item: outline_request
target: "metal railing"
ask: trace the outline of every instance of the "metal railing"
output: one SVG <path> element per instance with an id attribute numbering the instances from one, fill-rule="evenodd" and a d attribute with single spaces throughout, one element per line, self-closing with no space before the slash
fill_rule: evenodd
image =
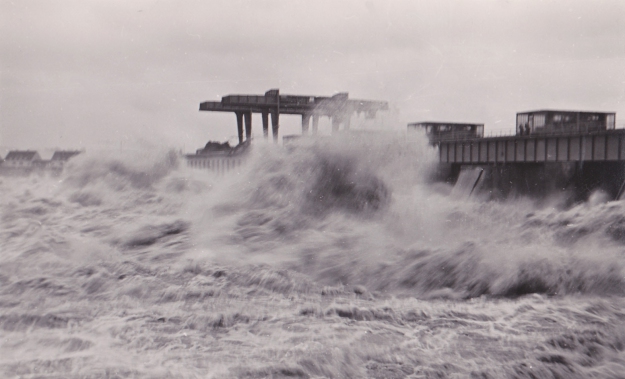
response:
<path id="1" fill-rule="evenodd" d="M 532 138 L 551 137 L 565 136 L 588 135 L 606 134 L 617 133 L 622 133 L 625 128 L 625 123 L 617 124 L 615 129 L 598 129 L 574 130 L 553 130 L 537 132 L 525 135 L 520 135 L 516 133 L 516 129 L 511 128 L 491 130 L 485 133 L 481 136 L 452 133 L 448 135 L 430 136 L 432 142 L 447 142 L 460 141 L 477 140 L 485 138 L 510 137 Z"/>

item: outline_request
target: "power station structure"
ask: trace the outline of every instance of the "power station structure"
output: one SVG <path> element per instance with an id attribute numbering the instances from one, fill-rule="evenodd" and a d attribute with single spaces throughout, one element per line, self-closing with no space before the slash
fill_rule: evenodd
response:
<path id="1" fill-rule="evenodd" d="M 444 176 L 446 181 L 463 185 L 469 182 L 469 194 L 480 187 L 489 191 L 506 195 L 512 193 L 543 195 L 558 190 L 574 192 L 576 199 L 583 199 L 596 189 L 601 189 L 613 198 L 620 198 L 625 188 L 625 129 L 615 129 L 615 113 L 553 110 L 538 110 L 516 113 L 516 134 L 507 136 L 484 137 L 483 124 L 431 122 L 408 123 L 408 130 L 424 130 L 431 144 L 438 148 L 440 173 Z"/>
<path id="2" fill-rule="evenodd" d="M 301 115 L 302 121 L 302 134 L 307 135 L 309 131 L 310 122 L 312 118 L 312 133 L 317 134 L 319 117 L 326 116 L 332 119 L 332 132 L 339 131 L 341 123 L 344 129 L 349 129 L 351 117 L 354 113 L 364 113 L 366 118 L 375 118 L 378 111 L 388 110 L 388 103 L 383 101 L 352 100 L 348 98 L 348 93 L 338 93 L 330 97 L 295 95 L 281 95 L 278 89 L 271 89 L 263 95 L 229 95 L 222 97 L 221 101 L 207 101 L 200 104 L 199 111 L 224 112 L 233 112 L 236 116 L 239 145 L 244 142 L 244 127 L 245 129 L 245 141 L 250 141 L 252 134 L 252 113 L 258 113 L 262 114 L 263 132 L 264 138 L 268 140 L 269 128 L 269 115 L 271 115 L 272 134 L 274 142 L 278 142 L 279 122 L 280 114 Z"/>

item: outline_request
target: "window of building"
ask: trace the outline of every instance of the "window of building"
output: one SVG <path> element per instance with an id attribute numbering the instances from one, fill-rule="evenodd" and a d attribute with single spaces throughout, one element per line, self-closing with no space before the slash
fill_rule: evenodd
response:
<path id="1" fill-rule="evenodd" d="M 541 115 L 534 115 L 533 120 L 533 126 L 536 127 L 543 127 L 545 124 L 545 118 L 546 118 L 544 114 L 539 114 Z"/>
<path id="2" fill-rule="evenodd" d="M 609 114 L 606 118 L 606 129 L 614 129 L 615 127 L 615 115 L 613 114 Z"/>

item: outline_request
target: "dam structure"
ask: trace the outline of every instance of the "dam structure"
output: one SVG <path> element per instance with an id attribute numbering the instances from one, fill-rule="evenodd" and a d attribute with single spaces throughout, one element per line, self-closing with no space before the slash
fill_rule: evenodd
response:
<path id="1" fill-rule="evenodd" d="M 487 191 L 496 197 L 514 194 L 543 196 L 560 191 L 570 194 L 576 200 L 586 199 L 593 191 L 600 189 L 614 199 L 620 198 L 625 187 L 625 129 L 615 129 L 615 113 L 549 110 L 516 113 L 516 134 L 506 136 L 484 137 L 484 125 L 480 124 L 433 122 L 420 122 L 408 124 L 408 131 L 424 130 L 431 144 L 438 148 L 440 167 L 438 177 L 465 189 L 457 190 L 468 196 L 475 191 Z"/>
<path id="2" fill-rule="evenodd" d="M 245 141 L 243 131 L 245 126 L 245 140 L 250 140 L 252 135 L 252 113 L 258 113 L 262 114 L 263 136 L 268 140 L 269 128 L 269 115 L 271 115 L 272 133 L 274 142 L 278 142 L 279 122 L 280 114 L 295 115 L 301 115 L 302 123 L 302 134 L 306 136 L 309 132 L 310 122 L 312 118 L 312 133 L 317 134 L 319 118 L 325 116 L 331 119 L 333 132 L 338 131 L 342 124 L 344 129 L 349 129 L 351 117 L 354 113 L 364 113 L 366 118 L 375 118 L 378 111 L 388 110 L 388 103 L 384 101 L 373 101 L 348 99 L 348 93 L 338 93 L 330 97 L 299 95 L 281 95 L 279 89 L 271 89 L 263 95 L 229 95 L 222 97 L 221 101 L 207 101 L 200 104 L 199 111 L 224 112 L 233 112 L 236 116 L 239 145 Z"/>

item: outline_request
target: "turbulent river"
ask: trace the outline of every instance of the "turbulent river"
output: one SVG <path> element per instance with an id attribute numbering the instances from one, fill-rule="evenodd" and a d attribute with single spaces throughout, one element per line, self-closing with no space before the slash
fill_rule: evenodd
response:
<path id="1" fill-rule="evenodd" d="M 153 150 L 90 154 L 75 157 L 60 176 L 0 177 L 0 376 L 10 378 L 625 378 L 625 202 L 590 201 L 565 208 L 555 199 L 538 204 L 528 199 L 492 201 L 454 197 L 445 185 L 426 182 L 436 154 L 423 143 L 408 143 L 400 138 L 364 135 L 351 139 L 304 141 L 284 148 L 258 144 L 242 168 L 223 176 L 187 168 L 177 153 Z"/>

